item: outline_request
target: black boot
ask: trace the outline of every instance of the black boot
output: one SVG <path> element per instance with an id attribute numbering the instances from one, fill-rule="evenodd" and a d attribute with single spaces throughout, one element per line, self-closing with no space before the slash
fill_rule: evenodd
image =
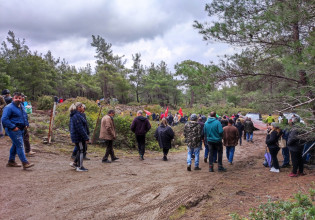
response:
<path id="1" fill-rule="evenodd" d="M 209 167 L 209 172 L 214 172 L 213 166 L 211 164 Z"/>
<path id="2" fill-rule="evenodd" d="M 195 170 L 201 170 L 201 167 L 200 169 L 197 165 L 194 169 Z"/>
<path id="3" fill-rule="evenodd" d="M 168 160 L 166 155 L 163 156 L 163 161 L 167 161 Z"/>
<path id="4" fill-rule="evenodd" d="M 187 167 L 187 171 L 191 171 L 191 165 L 188 165 Z"/>
<path id="5" fill-rule="evenodd" d="M 228 170 L 223 167 L 224 166 L 219 166 L 218 169 L 219 172 L 226 172 Z"/>

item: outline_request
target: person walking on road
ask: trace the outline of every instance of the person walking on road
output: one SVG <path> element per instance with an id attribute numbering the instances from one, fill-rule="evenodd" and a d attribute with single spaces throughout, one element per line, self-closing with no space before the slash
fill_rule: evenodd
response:
<path id="1" fill-rule="evenodd" d="M 187 161 L 187 171 L 191 171 L 191 166 L 192 154 L 196 155 L 195 156 L 195 166 L 194 170 L 201 170 L 201 168 L 199 168 L 199 163 L 200 143 L 202 140 L 202 131 L 201 126 L 197 121 L 197 116 L 196 114 L 192 114 L 190 118 L 190 121 L 185 124 L 184 131 L 185 142 L 186 142 L 188 148 Z"/>
<path id="2" fill-rule="evenodd" d="M 24 149 L 23 136 L 25 127 L 29 126 L 28 120 L 27 118 L 27 114 L 21 104 L 22 100 L 22 96 L 20 92 L 15 92 L 13 98 L 13 102 L 8 105 L 4 108 L 3 114 L 1 119 L 5 130 L 6 134 L 8 134 L 12 141 L 12 147 L 11 145 L 9 160 L 6 166 L 9 167 L 21 167 L 21 165 L 16 163 L 15 159 L 17 153 L 21 161 L 24 169 L 27 169 L 35 165 L 33 163 L 29 163 L 25 155 Z"/>
<path id="3" fill-rule="evenodd" d="M 239 135 L 240 147 L 242 144 L 242 138 L 244 129 L 244 125 L 242 124 L 240 119 L 238 119 L 237 118 L 235 127 L 238 129 Z"/>
<path id="4" fill-rule="evenodd" d="M 221 172 L 225 172 L 226 170 L 223 166 L 222 162 L 223 148 L 222 143 L 223 129 L 221 124 L 216 118 L 216 112 L 212 112 L 211 111 L 210 116 L 204 126 L 204 135 L 206 135 L 208 143 L 209 153 L 210 151 L 209 158 L 209 172 L 214 172 L 213 165 L 214 161 L 213 160 L 214 151 L 217 150 L 218 158 L 218 171 Z"/>
<path id="5" fill-rule="evenodd" d="M 137 117 L 135 118 L 134 119 L 131 125 L 131 131 L 135 133 L 136 138 L 138 145 L 139 154 L 139 158 L 140 160 L 144 160 L 145 146 L 145 136 L 147 132 L 151 129 L 151 124 L 150 124 L 148 119 L 142 116 L 143 113 L 140 109 L 137 113 Z M 162 119 L 165 117 L 161 118 Z"/>
<path id="6" fill-rule="evenodd" d="M 83 158 L 87 148 L 87 143 L 89 142 L 89 138 L 87 128 L 87 123 L 86 119 L 83 114 L 84 110 L 83 104 L 80 102 L 76 102 L 76 103 L 71 105 L 69 109 L 70 115 L 70 134 L 72 142 L 73 143 L 75 144 L 78 150 L 76 156 L 75 160 L 69 164 L 79 172 L 84 171 L 89 171 L 83 165 Z"/>
<path id="7" fill-rule="evenodd" d="M 239 138 L 239 134 L 238 129 L 234 126 L 233 125 L 234 122 L 233 119 L 229 119 L 228 122 L 228 126 L 224 127 L 223 130 L 223 143 L 226 148 L 226 154 L 229 164 L 232 165 L 233 163 L 233 159 L 235 150 L 235 146 L 237 146 Z"/>
<path id="8" fill-rule="evenodd" d="M 159 144 L 159 145 L 161 149 L 162 147 L 164 156 L 163 157 L 163 161 L 167 161 L 168 160 L 167 157 L 169 150 L 171 147 L 171 142 L 173 138 L 174 140 L 174 133 L 172 129 L 168 124 L 166 119 L 164 118 L 163 118 L 159 127 L 156 129 L 154 137 L 155 137 Z"/>
<path id="9" fill-rule="evenodd" d="M 253 137 L 254 125 L 251 119 L 252 118 L 249 118 L 245 121 L 244 126 L 244 130 L 246 134 L 246 138 L 247 142 L 253 142 Z"/>
<path id="10" fill-rule="evenodd" d="M 116 132 L 113 118 L 115 115 L 115 111 L 113 110 L 109 110 L 107 114 L 102 118 L 101 123 L 100 135 L 99 137 L 100 139 L 104 139 L 104 144 L 106 147 L 106 151 L 104 156 L 102 160 L 103 163 L 110 163 L 114 161 L 119 159 L 119 158 L 115 156 L 113 148 L 113 142 L 116 138 Z M 111 161 L 108 160 L 108 157 L 111 156 Z"/>

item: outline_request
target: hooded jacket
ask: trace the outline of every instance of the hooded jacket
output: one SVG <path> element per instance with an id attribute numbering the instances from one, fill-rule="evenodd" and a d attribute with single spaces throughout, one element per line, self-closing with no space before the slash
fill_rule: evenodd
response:
<path id="1" fill-rule="evenodd" d="M 170 149 L 171 147 L 171 142 L 173 138 L 174 140 L 174 133 L 171 127 L 170 126 L 166 126 L 162 124 L 156 129 L 154 137 L 155 137 L 159 144 L 160 148 L 166 149 Z"/>
<path id="2" fill-rule="evenodd" d="M 151 126 L 148 119 L 142 116 L 137 116 L 133 121 L 130 128 L 131 128 L 131 131 L 135 133 L 137 135 L 145 135 L 151 128 Z"/>
<path id="3" fill-rule="evenodd" d="M 194 121 L 190 121 L 185 124 L 184 131 L 185 142 L 186 142 L 189 148 L 196 148 L 200 147 L 200 143 L 202 139 L 202 133 L 201 126 L 198 122 Z"/>
<path id="4" fill-rule="evenodd" d="M 89 138 L 87 128 L 88 127 L 87 122 L 83 114 L 76 110 L 70 113 L 70 134 L 72 142 L 75 143 L 84 142 L 89 140 Z"/>
<path id="5" fill-rule="evenodd" d="M 212 142 L 214 143 L 221 142 L 222 140 L 223 133 L 223 129 L 221 124 L 216 118 L 212 117 L 209 117 L 204 126 L 204 134 L 206 137 L 208 142 Z"/>

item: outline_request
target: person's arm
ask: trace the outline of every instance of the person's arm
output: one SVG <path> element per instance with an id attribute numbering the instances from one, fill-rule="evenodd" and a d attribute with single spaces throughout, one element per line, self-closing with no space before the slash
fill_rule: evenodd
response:
<path id="1" fill-rule="evenodd" d="M 157 128 L 154 135 L 155 139 L 158 140 L 158 128 Z"/>
<path id="2" fill-rule="evenodd" d="M 14 130 L 16 127 L 17 126 L 10 121 L 10 117 L 12 113 L 12 112 L 11 108 L 5 107 L 3 111 L 2 117 L 1 121 L 2 119 L 3 126 L 9 128 L 10 130 Z"/>
<path id="3" fill-rule="evenodd" d="M 149 121 L 150 120 L 146 120 L 146 132 L 147 132 L 151 129 L 151 125 Z"/>
<path id="4" fill-rule="evenodd" d="M 135 124 L 136 119 L 134 119 L 131 125 L 131 127 L 130 127 L 132 132 L 135 133 L 135 131 L 136 125 L 135 127 L 136 122 Z"/>

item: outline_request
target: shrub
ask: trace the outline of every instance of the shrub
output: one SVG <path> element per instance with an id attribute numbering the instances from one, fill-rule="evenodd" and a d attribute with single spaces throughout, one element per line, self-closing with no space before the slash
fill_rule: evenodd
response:
<path id="1" fill-rule="evenodd" d="M 312 201 L 309 195 L 305 195 L 300 193 L 294 195 L 294 199 L 287 201 L 280 201 L 272 202 L 270 201 L 264 204 L 262 204 L 257 208 L 251 209 L 251 211 L 248 218 L 241 217 L 240 215 L 235 213 L 230 216 L 235 220 L 243 220 L 248 219 L 253 220 L 264 219 L 268 220 L 277 219 L 290 219 L 294 220 L 305 219 L 315 219 L 315 207 L 312 203 Z M 312 192 L 312 190 L 309 191 Z"/>
<path id="2" fill-rule="evenodd" d="M 49 110 L 53 108 L 53 106 L 54 102 L 53 97 L 49 96 L 41 96 L 40 98 L 39 96 L 38 103 L 38 109 L 41 110 Z"/>

